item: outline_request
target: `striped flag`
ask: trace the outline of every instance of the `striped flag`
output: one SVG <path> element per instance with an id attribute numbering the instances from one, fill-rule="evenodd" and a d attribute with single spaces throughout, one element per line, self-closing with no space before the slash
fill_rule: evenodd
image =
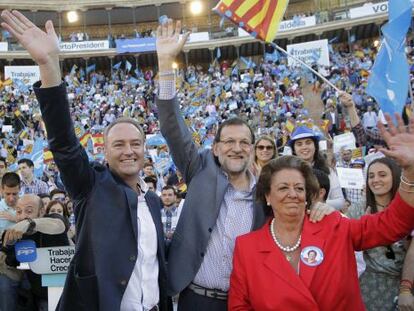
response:
<path id="1" fill-rule="evenodd" d="M 281 21 L 288 5 L 289 0 L 221 0 L 214 9 L 219 14 L 228 18 L 253 36 L 266 42 L 272 42 L 276 36 Z"/>

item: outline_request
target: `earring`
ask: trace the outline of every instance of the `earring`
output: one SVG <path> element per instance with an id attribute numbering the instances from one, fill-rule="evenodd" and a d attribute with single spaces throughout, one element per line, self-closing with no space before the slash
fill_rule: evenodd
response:
<path id="1" fill-rule="evenodd" d="M 265 204 L 268 206 L 270 206 L 270 203 L 268 202 Z"/>

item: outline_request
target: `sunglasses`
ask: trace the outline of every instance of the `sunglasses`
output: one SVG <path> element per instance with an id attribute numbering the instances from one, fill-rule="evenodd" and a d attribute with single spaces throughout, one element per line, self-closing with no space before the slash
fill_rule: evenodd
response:
<path id="1" fill-rule="evenodd" d="M 274 149 L 273 146 L 267 146 L 259 145 L 255 147 L 259 150 L 264 150 L 264 149 L 268 150 L 272 150 Z"/>

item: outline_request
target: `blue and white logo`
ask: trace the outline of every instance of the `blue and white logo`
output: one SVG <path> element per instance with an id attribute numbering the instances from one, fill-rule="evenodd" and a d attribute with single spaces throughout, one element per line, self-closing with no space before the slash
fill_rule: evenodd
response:
<path id="1" fill-rule="evenodd" d="M 32 240 L 24 240 L 16 243 L 14 247 L 15 247 L 15 252 L 17 261 L 22 262 L 32 262 L 36 260 L 37 258 L 36 245 L 34 241 Z"/>

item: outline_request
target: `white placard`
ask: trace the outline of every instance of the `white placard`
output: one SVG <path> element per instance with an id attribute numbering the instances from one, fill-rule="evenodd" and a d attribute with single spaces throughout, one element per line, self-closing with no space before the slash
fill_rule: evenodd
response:
<path id="1" fill-rule="evenodd" d="M 236 101 L 234 101 L 230 103 L 229 106 L 229 110 L 232 111 L 238 109 L 238 106 Z"/>
<path id="2" fill-rule="evenodd" d="M 209 33 L 207 32 L 198 32 L 196 33 L 191 33 L 188 39 L 187 43 L 198 42 L 202 42 L 209 41 Z"/>
<path id="3" fill-rule="evenodd" d="M 7 52 L 8 50 L 8 43 L 6 42 L 0 42 L 0 52 Z"/>
<path id="4" fill-rule="evenodd" d="M 13 131 L 13 129 L 12 125 L 3 125 L 2 128 L 2 133 L 8 133 Z"/>
<path id="5" fill-rule="evenodd" d="M 289 146 L 285 146 L 283 150 L 282 155 L 292 155 L 292 150 Z"/>
<path id="6" fill-rule="evenodd" d="M 336 153 L 340 152 L 341 148 L 352 149 L 350 150 L 356 149 L 356 141 L 355 137 L 353 133 L 349 132 L 344 134 L 334 136 L 333 141 L 333 149 L 334 153 Z"/>
<path id="7" fill-rule="evenodd" d="M 67 273 L 69 265 L 75 253 L 75 246 L 63 246 L 61 247 L 55 247 L 37 248 L 37 259 L 34 261 L 29 263 L 30 268 L 34 273 L 39 274 L 46 274 Z"/>
<path id="8" fill-rule="evenodd" d="M 328 42 L 327 38 L 322 40 L 319 40 L 302 43 L 297 44 L 287 45 L 287 52 L 291 55 L 303 61 L 308 64 L 316 63 L 323 66 L 330 66 L 329 53 Z M 288 61 L 289 66 L 295 66 L 300 64 L 290 57 L 289 56 Z"/>
<path id="9" fill-rule="evenodd" d="M 327 150 L 327 142 L 326 140 L 323 140 L 319 141 L 319 150 L 323 151 L 326 150 Z"/>
<path id="10" fill-rule="evenodd" d="M 29 111 L 29 109 L 30 109 L 28 104 L 24 104 L 20 106 L 20 110 L 23 111 Z"/>
<path id="11" fill-rule="evenodd" d="M 9 78 L 13 80 L 21 80 L 27 85 L 32 85 L 36 82 L 40 80 L 40 74 L 39 67 L 37 66 L 6 66 L 5 65 L 4 70 L 5 79 Z"/>
<path id="12" fill-rule="evenodd" d="M 280 23 L 279 30 L 280 32 L 287 31 L 295 29 L 304 28 L 314 26 L 316 25 L 316 17 L 314 16 L 311 16 L 307 17 L 302 17 L 294 19 L 283 21 Z"/>
<path id="13" fill-rule="evenodd" d="M 64 42 L 60 43 L 60 50 L 63 52 L 77 51 L 94 50 L 102 50 L 109 49 L 109 41 L 107 40 L 102 40 L 100 41 L 91 41 L 71 42 Z"/>
<path id="14" fill-rule="evenodd" d="M 363 170 L 361 169 L 349 168 L 336 167 L 337 172 L 339 181 L 341 188 L 356 189 L 363 189 L 365 184 L 364 176 L 363 174 Z"/>

